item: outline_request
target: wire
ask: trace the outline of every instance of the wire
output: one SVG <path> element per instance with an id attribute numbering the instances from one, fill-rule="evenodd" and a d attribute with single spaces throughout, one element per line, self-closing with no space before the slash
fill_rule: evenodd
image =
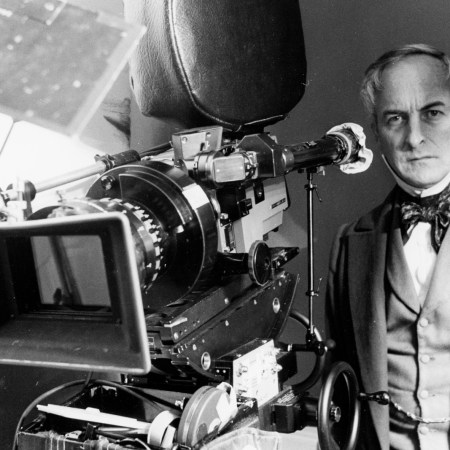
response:
<path id="1" fill-rule="evenodd" d="M 300 383 L 296 383 L 293 387 L 301 391 L 306 391 L 318 381 L 320 377 L 323 372 L 325 365 L 325 355 L 321 355 L 316 354 L 315 364 L 310 374 Z M 310 323 L 309 319 L 302 314 L 298 310 L 292 309 L 289 314 L 289 318 L 290 317 L 298 322 L 308 329 Z M 315 327 L 314 329 L 314 335 L 317 341 L 322 341 L 320 333 Z"/>
<path id="2" fill-rule="evenodd" d="M 129 443 L 134 445 L 137 443 L 141 445 L 141 447 L 147 450 L 151 450 L 151 447 L 150 447 L 144 442 L 140 439 L 138 438 L 131 439 L 129 438 L 125 438 L 125 439 L 117 441 L 118 444 L 121 445 L 126 445 Z"/>
<path id="3" fill-rule="evenodd" d="M 89 372 L 86 377 L 84 385 L 82 390 L 86 389 L 91 381 L 92 380 L 93 372 Z"/>
<path id="4" fill-rule="evenodd" d="M 70 382 L 64 384 L 56 387 L 44 393 L 35 399 L 24 411 L 20 417 L 15 432 L 12 450 L 17 450 L 18 440 L 18 436 L 21 429 L 23 423 L 25 419 L 31 412 L 41 401 L 50 396 L 61 391 L 77 385 L 84 385 L 87 381 L 83 379 L 84 380 L 77 380 Z"/>
<path id="5" fill-rule="evenodd" d="M 139 152 L 140 156 L 142 157 L 151 156 L 155 156 L 164 152 L 172 148 L 171 142 L 167 142 L 156 146 L 146 150 L 140 151 Z"/>
<path id="6" fill-rule="evenodd" d="M 37 405 L 47 398 L 59 392 L 74 386 L 83 385 L 81 392 L 96 385 L 113 387 L 124 392 L 133 397 L 142 400 L 160 408 L 161 410 L 165 410 L 162 406 L 163 404 L 174 409 L 178 409 L 175 404 L 164 400 L 150 394 L 140 392 L 136 391 L 116 382 L 105 380 L 91 380 L 92 376 L 92 372 L 90 372 L 85 379 L 72 381 L 56 387 L 44 393 L 35 399 L 24 411 L 20 417 L 15 432 L 12 450 L 18 450 L 17 443 L 18 445 L 18 435 L 25 419 Z"/>
<path id="7" fill-rule="evenodd" d="M 114 387 L 127 393 L 131 396 L 150 403 L 153 405 L 158 407 L 162 410 L 164 410 L 161 405 L 164 405 L 173 409 L 180 409 L 174 403 L 161 399 L 158 397 L 151 394 L 145 393 L 132 389 L 121 384 L 116 382 L 104 380 L 94 380 L 91 384 L 98 384 L 107 386 Z"/>

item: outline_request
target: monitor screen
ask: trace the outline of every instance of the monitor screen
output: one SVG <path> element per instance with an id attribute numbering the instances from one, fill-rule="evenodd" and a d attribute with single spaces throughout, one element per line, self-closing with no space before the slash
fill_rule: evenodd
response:
<path id="1" fill-rule="evenodd" d="M 69 312 L 111 313 L 111 298 L 113 294 L 109 288 L 107 270 L 113 271 L 113 262 L 105 257 L 101 236 L 88 234 L 83 236 L 71 235 L 31 236 L 10 237 L 5 241 L 6 249 L 10 263 L 11 276 L 10 280 L 17 298 L 17 302 L 21 309 L 19 313 L 27 313 L 51 311 Z"/>
<path id="2" fill-rule="evenodd" d="M 139 285 L 133 240 L 127 219 L 118 213 L 64 217 L 0 225 L 0 363 L 31 364 L 52 367 L 114 371 L 124 373 L 148 373 L 150 364 L 144 313 Z"/>

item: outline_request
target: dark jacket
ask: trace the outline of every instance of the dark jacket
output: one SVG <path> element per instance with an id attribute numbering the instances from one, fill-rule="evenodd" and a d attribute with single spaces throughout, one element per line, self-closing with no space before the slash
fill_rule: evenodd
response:
<path id="1" fill-rule="evenodd" d="M 354 369 L 359 380 L 361 391 L 369 393 L 388 389 L 386 301 L 387 295 L 391 292 L 413 312 L 412 320 L 417 320 L 422 315 L 428 315 L 434 312 L 439 306 L 450 302 L 450 231 L 444 239 L 439 252 L 427 295 L 422 307 L 415 292 L 407 267 L 399 228 L 398 211 L 395 200 L 396 190 L 394 189 L 382 204 L 353 224 L 344 227 L 339 231 L 332 251 L 326 305 L 326 316 L 328 323 L 328 335 L 336 341 L 337 346 L 333 353 L 334 359 L 347 361 Z M 389 407 L 372 402 L 363 405 L 362 420 L 358 449 L 389 450 Z"/>
<path id="2" fill-rule="evenodd" d="M 334 339 L 337 345 L 333 353 L 333 359 L 347 361 L 354 369 L 360 382 L 360 389 L 364 392 L 374 392 L 387 389 L 387 352 L 385 295 L 386 251 L 388 236 L 391 227 L 395 192 L 393 191 L 381 205 L 354 223 L 343 227 L 338 232 L 331 254 L 326 304 L 326 317 L 328 324 L 328 336 Z M 370 404 L 363 403 L 358 449 L 389 449 L 389 408 L 370 401 Z"/>

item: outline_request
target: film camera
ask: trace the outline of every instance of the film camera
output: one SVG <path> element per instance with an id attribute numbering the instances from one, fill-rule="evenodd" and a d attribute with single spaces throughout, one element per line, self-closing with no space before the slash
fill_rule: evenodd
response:
<path id="1" fill-rule="evenodd" d="M 93 383 L 65 407 L 38 405 L 45 414 L 20 431 L 18 441 L 19 448 L 25 448 L 44 431 L 80 443 L 80 435 L 67 435 L 67 420 L 84 423 L 82 437 L 113 437 L 118 444 L 136 434 L 147 435 L 148 448 L 196 448 L 213 444 L 216 436 L 250 427 L 287 433 L 312 425 L 318 426 L 321 449 L 354 448 L 358 426 L 357 380 L 351 368 L 343 363 L 333 366 L 324 383 L 319 400 L 309 396 L 308 391 L 324 374 L 324 358 L 332 343 L 322 340 L 310 317 L 304 317 L 292 308 L 298 277 L 284 270 L 283 265 L 298 254 L 298 248 L 269 248 L 266 235 L 280 227 L 289 201 L 284 176 L 292 171 L 304 171 L 308 176 L 309 262 L 310 300 L 314 296 L 312 218 L 313 174 L 328 164 L 352 169 L 369 163 L 361 128 L 351 123 L 336 127 L 317 140 L 294 145 L 281 145 L 263 129 L 284 117 L 303 95 L 306 65 L 300 16 L 297 1 L 281 2 L 248 0 L 230 9 L 223 1 L 124 2 L 127 16 L 147 17 L 142 11 L 152 12 L 149 27 L 130 62 L 133 89 L 143 114 L 174 118 L 194 127 L 173 134 L 169 145 L 139 153 L 132 150 L 99 158 L 92 167 L 37 184 L 29 183 L 1 192 L 4 222 L 0 226 L 1 295 L 0 354 L 1 362 L 121 373 L 121 383 Z M 82 199 L 64 198 L 57 204 L 30 211 L 35 194 L 93 174 L 99 175 Z M 129 418 L 139 408 L 123 396 L 150 398 L 156 388 L 166 409 L 161 415 L 142 407 L 136 426 L 126 425 L 102 411 L 91 415 L 90 404 L 100 404 Z M 291 387 L 283 384 L 296 373 L 297 350 L 316 354 L 315 370 L 302 382 Z M 289 315 L 306 327 L 305 345 L 285 345 L 278 340 Z M 8 204 L 19 201 L 24 204 L 25 221 L 9 222 Z M 205 44 L 202 36 L 213 28 L 219 45 Z M 73 7 L 61 5 L 59 18 Z M 116 425 L 120 423 L 121 432 L 98 424 Z M 52 16 L 51 21 L 57 27 L 58 16 Z M 107 388 L 115 390 L 115 402 Z"/>

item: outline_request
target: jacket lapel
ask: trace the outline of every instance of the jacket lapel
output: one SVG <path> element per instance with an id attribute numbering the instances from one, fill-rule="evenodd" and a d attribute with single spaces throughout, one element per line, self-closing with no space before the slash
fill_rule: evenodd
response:
<path id="1" fill-rule="evenodd" d="M 386 275 L 392 289 L 397 298 L 405 304 L 407 308 L 411 310 L 418 315 L 420 313 L 421 307 L 413 282 L 403 249 L 403 243 L 400 228 L 394 224 L 399 223 L 398 209 L 394 208 L 393 212 L 394 216 L 392 221 L 391 230 L 389 234 L 389 245 L 387 245 L 387 260 Z"/>
<path id="2" fill-rule="evenodd" d="M 424 304 L 423 314 L 427 315 L 441 304 L 444 302 L 450 302 L 450 232 L 447 232 L 440 249 L 437 258 L 434 271 L 431 280 L 429 289 Z"/>
<path id="3" fill-rule="evenodd" d="M 366 216 L 355 226 L 355 232 L 348 237 L 349 251 L 349 272 L 355 277 L 349 288 L 350 304 L 355 333 L 355 339 L 364 391 L 370 393 L 382 390 L 387 391 L 388 386 L 387 375 L 387 351 L 385 289 L 386 251 L 389 230 L 392 220 L 392 193 L 373 217 Z M 370 401 L 369 406 L 375 427 L 382 449 L 389 449 L 389 408 Z"/>

